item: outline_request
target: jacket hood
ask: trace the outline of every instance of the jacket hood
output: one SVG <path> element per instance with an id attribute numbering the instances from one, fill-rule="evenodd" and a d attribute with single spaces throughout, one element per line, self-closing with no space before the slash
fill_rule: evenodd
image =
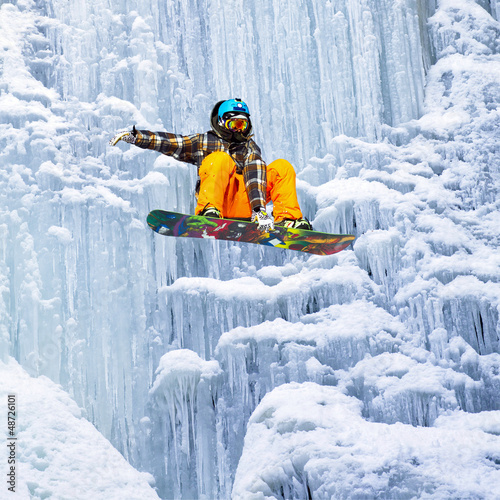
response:
<path id="1" fill-rule="evenodd" d="M 229 142 L 245 142 L 251 137 L 252 127 L 252 123 L 249 117 L 249 126 L 247 130 L 243 133 L 239 132 L 233 132 L 218 124 L 218 112 L 219 108 L 224 101 L 224 100 L 217 102 L 212 111 L 210 121 L 212 130 L 221 138 Z"/>

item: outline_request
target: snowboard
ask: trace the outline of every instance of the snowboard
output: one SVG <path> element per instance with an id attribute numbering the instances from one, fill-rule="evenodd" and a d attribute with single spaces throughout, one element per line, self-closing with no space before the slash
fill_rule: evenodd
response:
<path id="1" fill-rule="evenodd" d="M 166 236 L 198 238 L 235 241 L 263 245 L 321 255 L 328 255 L 336 253 L 346 248 L 356 238 L 352 235 L 338 235 L 301 229 L 285 228 L 276 226 L 274 230 L 267 232 L 260 231 L 256 223 L 244 221 L 182 214 L 163 210 L 154 210 L 147 216 L 147 222 L 153 231 Z"/>

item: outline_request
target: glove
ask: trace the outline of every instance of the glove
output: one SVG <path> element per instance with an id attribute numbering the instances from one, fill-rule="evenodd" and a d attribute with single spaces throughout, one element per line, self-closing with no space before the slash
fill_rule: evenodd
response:
<path id="1" fill-rule="evenodd" d="M 252 221 L 253 222 L 258 224 L 258 229 L 264 232 L 268 232 L 274 229 L 274 223 L 272 218 L 260 207 L 256 208 L 258 209 L 253 210 Z"/>
<path id="2" fill-rule="evenodd" d="M 112 139 L 109 141 L 109 145 L 114 146 L 121 140 L 127 143 L 131 144 L 135 144 L 136 140 L 136 134 L 137 132 L 134 125 L 132 131 L 124 130 L 125 131 L 120 131 L 114 135 Z"/>

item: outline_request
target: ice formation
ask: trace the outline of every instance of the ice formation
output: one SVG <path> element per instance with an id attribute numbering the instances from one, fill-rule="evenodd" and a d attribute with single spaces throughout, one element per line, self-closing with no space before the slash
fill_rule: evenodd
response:
<path id="1" fill-rule="evenodd" d="M 381 490 L 389 498 L 489 498 L 491 487 L 498 479 L 498 472 L 493 465 L 498 459 L 498 439 L 495 426 L 480 418 L 464 434 L 459 418 L 451 425 L 447 425 L 449 417 L 441 417 L 440 427 L 416 427 L 400 424 L 373 423 L 361 418 L 361 403 L 355 398 L 346 396 L 336 388 L 307 382 L 283 385 L 266 395 L 249 420 L 244 450 L 236 476 L 233 494 L 233 499 L 298 498 L 376 498 Z M 471 470 L 471 462 L 478 463 L 478 467 Z M 449 453 L 460 448 L 460 453 Z"/>
<path id="2" fill-rule="evenodd" d="M 30 377 L 14 359 L 7 363 L 0 362 L 0 393 L 3 404 L 7 402 L 8 395 L 14 395 L 16 442 L 7 438 L 7 443 L 15 443 L 11 457 L 15 459 L 16 479 L 15 490 L 7 491 L 7 480 L 2 485 L 2 498 L 68 498 L 79 500 L 98 498 L 141 500 L 159 500 L 153 488 L 155 481 L 151 474 L 135 470 L 111 444 L 85 417 L 84 413 L 62 388 L 43 376 L 36 378 Z M 5 469 L 7 465 L 4 444 L 2 452 L 2 461 Z"/>
<path id="3" fill-rule="evenodd" d="M 93 498 L 232 498 L 495 498 L 500 480 L 500 313 L 499 195 L 500 3 L 496 0 L 312 0 L 263 2 L 167 0 L 14 0 L 0 4 L 0 358 L 3 394 L 19 395 L 19 467 L 18 490 L 33 497 L 84 497 L 89 487 Z M 191 213 L 196 174 L 192 167 L 124 144 L 111 149 L 107 141 L 116 130 L 135 126 L 187 134 L 208 130 L 208 114 L 216 100 L 242 96 L 250 106 L 257 139 L 268 161 L 284 156 L 296 166 L 300 205 L 317 230 L 356 234 L 353 247 L 328 258 L 225 242 L 177 240 L 152 234 L 144 222 L 149 210 L 159 208 Z"/>

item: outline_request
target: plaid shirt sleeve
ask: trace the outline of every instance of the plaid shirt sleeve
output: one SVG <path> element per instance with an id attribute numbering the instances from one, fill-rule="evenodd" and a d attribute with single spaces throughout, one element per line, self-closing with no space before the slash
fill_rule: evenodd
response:
<path id="1" fill-rule="evenodd" d="M 266 204 L 267 174 L 267 165 L 262 159 L 260 149 L 254 141 L 250 140 L 248 144 L 248 150 L 245 159 L 245 165 L 243 171 L 245 185 L 252 210 L 260 206 L 261 207 L 265 208 Z"/>
<path id="2" fill-rule="evenodd" d="M 136 130 L 136 140 L 135 145 L 141 148 L 154 150 L 166 155 L 171 156 L 178 160 L 188 163 L 197 164 L 198 160 L 197 155 L 199 144 L 200 134 L 196 134 L 188 136 L 164 132 L 152 132 L 145 130 Z"/>

